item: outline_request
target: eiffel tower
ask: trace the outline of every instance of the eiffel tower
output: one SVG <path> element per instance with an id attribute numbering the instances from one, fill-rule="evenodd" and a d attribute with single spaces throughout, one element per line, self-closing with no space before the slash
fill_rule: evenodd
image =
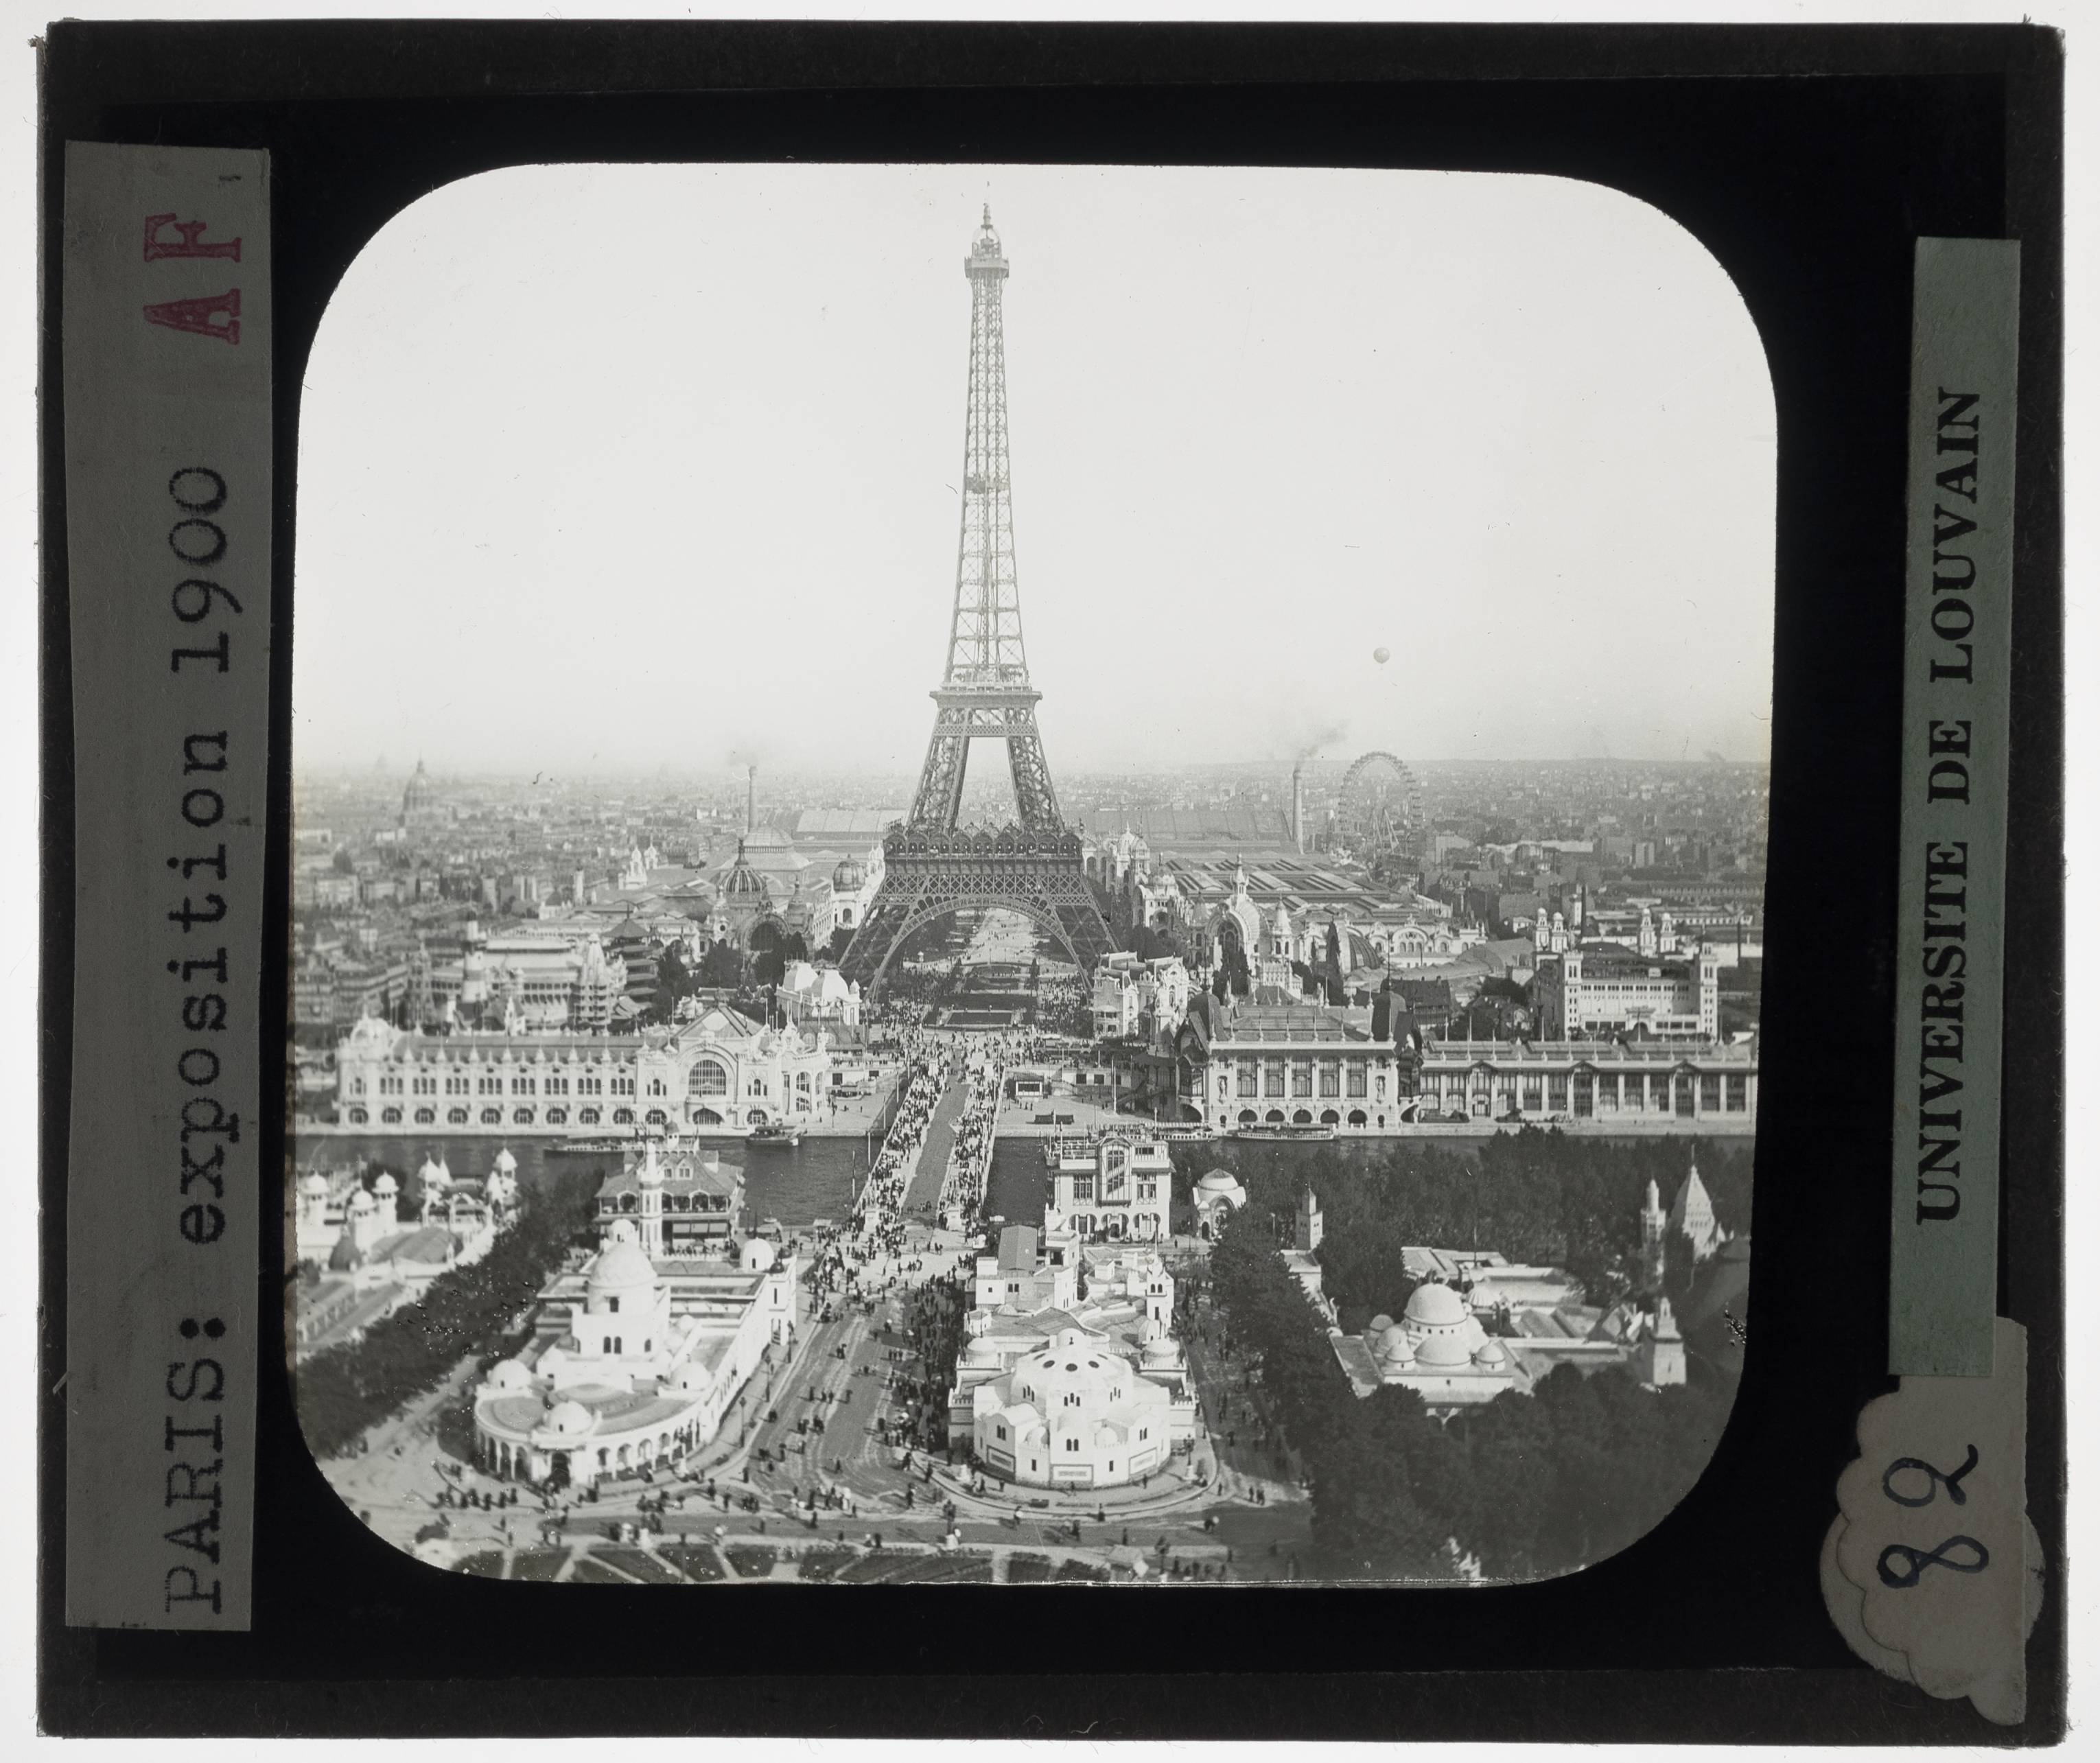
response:
<path id="1" fill-rule="evenodd" d="M 931 693 L 938 707 L 933 729 L 909 818 L 890 826 L 883 840 L 885 872 L 876 897 L 841 963 L 845 976 L 874 987 L 906 939 L 926 924 L 962 908 L 1004 907 L 1022 914 L 1055 939 L 1079 967 L 1089 971 L 1113 944 L 1083 868 L 1080 837 L 1061 819 L 1035 713 L 1041 694 L 1030 682 L 1020 617 L 1009 479 L 1001 293 L 1008 269 L 987 207 L 964 267 L 973 298 L 960 541 L 947 662 L 942 684 Z M 998 827 L 962 827 L 959 822 L 970 744 L 975 738 L 1004 741 L 1019 814 L 1017 822 Z"/>

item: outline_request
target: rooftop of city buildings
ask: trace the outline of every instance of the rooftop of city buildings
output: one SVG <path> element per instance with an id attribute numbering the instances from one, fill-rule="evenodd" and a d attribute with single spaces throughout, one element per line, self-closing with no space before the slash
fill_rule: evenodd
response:
<path id="1" fill-rule="evenodd" d="M 642 1431 L 682 1413 L 690 1404 L 690 1397 L 667 1398 L 655 1393 L 587 1385 L 562 1389 L 560 1400 L 576 1403 L 590 1413 L 596 1424 L 590 1436 L 603 1438 Z M 498 1395 L 481 1404 L 483 1417 L 512 1432 L 530 1432 L 540 1426 L 551 1409 L 537 1392 Z"/>
<path id="2" fill-rule="evenodd" d="M 1070 824 L 1084 835 L 1097 840 L 1112 840 L 1128 830 L 1154 846 L 1178 844 L 1236 845 L 1295 846 L 1287 807 L 1207 809 L 1145 807 L 1134 809 L 1079 810 L 1070 816 Z"/>
<path id="3" fill-rule="evenodd" d="M 1683 1042 L 1618 1036 L 1608 1039 L 1547 1041 L 1432 1039 L 1423 1048 L 1425 1066 L 1442 1066 L 1474 1062 L 1484 1064 L 1533 1060 L 1548 1063 L 1673 1064 L 1757 1064 L 1758 1052 L 1754 1041 L 1726 1042 L 1701 1041 L 1692 1046 Z"/>
<path id="4" fill-rule="evenodd" d="M 799 844 L 822 840 L 859 841 L 862 848 L 879 842 L 889 824 L 904 818 L 906 809 L 803 809 L 782 818 L 783 830 Z"/>
<path id="5" fill-rule="evenodd" d="M 637 1164 L 607 1176 L 598 1191 L 601 1199 L 638 1194 L 653 1184 L 668 1192 L 708 1194 L 726 1199 L 737 1194 L 743 1187 L 743 1170 L 735 1166 L 710 1162 L 697 1156 L 664 1157 L 659 1164 L 656 1181 L 645 1179 L 643 1166 Z"/>
<path id="6" fill-rule="evenodd" d="M 1613 943 L 1585 944 L 1579 950 L 1584 980 L 1650 977 L 1683 978 L 1696 976 L 1696 954 L 1691 953 L 1648 956 Z"/>
<path id="7" fill-rule="evenodd" d="M 1074 1311 L 1057 1307 L 1046 1307 L 1033 1312 L 1015 1313 L 996 1310 L 990 1311 L 983 1333 L 990 1335 L 1036 1338 L 1053 1336 L 1068 1329 L 1079 1329 L 1092 1338 L 1105 1342 L 1109 1334 Z"/>
<path id="8" fill-rule="evenodd" d="M 1308 1003 L 1246 1004 L 1224 1015 L 1211 1031 L 1216 1041 L 1370 1042 L 1371 1014 L 1368 1007 Z"/>
<path id="9" fill-rule="evenodd" d="M 521 1060 L 585 1059 L 599 1062 L 609 1057 L 630 1060 L 643 1044 L 639 1035 L 573 1035 L 557 1034 L 509 1034 L 500 1031 L 463 1031 L 446 1034 L 429 1034 L 403 1030 L 391 1030 L 389 1056 L 443 1061 L 511 1057 Z"/>

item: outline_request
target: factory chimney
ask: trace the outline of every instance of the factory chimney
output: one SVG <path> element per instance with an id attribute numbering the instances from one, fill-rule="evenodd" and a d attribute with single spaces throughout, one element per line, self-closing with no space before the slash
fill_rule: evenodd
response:
<path id="1" fill-rule="evenodd" d="M 757 768 L 755 763 L 748 766 L 747 796 L 746 837 L 750 836 L 755 831 L 755 783 Z"/>
<path id="2" fill-rule="evenodd" d="M 1291 813 L 1290 828 L 1295 846 L 1299 854 L 1304 854 L 1305 848 L 1304 824 L 1303 761 L 1302 756 L 1294 765 L 1291 782 Z"/>

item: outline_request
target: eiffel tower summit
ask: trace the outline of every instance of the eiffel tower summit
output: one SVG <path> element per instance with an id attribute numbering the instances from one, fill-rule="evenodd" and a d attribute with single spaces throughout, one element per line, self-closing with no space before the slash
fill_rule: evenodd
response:
<path id="1" fill-rule="evenodd" d="M 1081 840 L 1061 818 L 1035 712 L 1041 695 L 1030 680 L 1021 620 L 1010 489 L 1001 293 L 1009 271 L 987 207 L 964 268 L 973 293 L 960 539 L 946 672 L 932 695 L 937 707 L 933 732 L 909 816 L 885 833 L 882 885 L 841 966 L 847 977 L 876 988 L 901 946 L 916 930 L 960 910 L 1000 907 L 1022 914 L 1052 937 L 1080 968 L 1090 971 L 1112 943 L 1083 867 Z M 978 739 L 1005 743 L 1018 821 L 997 827 L 960 826 L 960 815 L 971 743 Z"/>

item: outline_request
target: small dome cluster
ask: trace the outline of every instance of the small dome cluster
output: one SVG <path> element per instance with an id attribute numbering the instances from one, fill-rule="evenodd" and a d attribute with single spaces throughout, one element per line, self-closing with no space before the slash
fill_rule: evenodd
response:
<path id="1" fill-rule="evenodd" d="M 1382 1368 L 1397 1372 L 1414 1370 L 1454 1372 L 1471 1368 L 1485 1371 L 1501 1371 L 1507 1364 L 1507 1351 L 1494 1339 L 1486 1337 L 1462 1295 L 1447 1285 L 1432 1282 L 1423 1285 L 1410 1296 L 1400 1323 L 1383 1314 L 1373 1318 L 1365 1332 Z"/>

